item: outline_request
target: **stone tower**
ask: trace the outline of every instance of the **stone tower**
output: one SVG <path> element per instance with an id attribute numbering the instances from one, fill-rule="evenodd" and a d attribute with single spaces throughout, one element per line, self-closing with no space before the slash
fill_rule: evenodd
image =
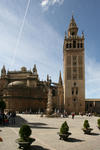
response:
<path id="1" fill-rule="evenodd" d="M 69 113 L 74 112 L 77 114 L 80 112 L 84 112 L 85 110 L 85 73 L 84 56 L 84 36 L 83 32 L 81 36 L 78 36 L 78 28 L 75 21 L 73 15 L 72 17 L 69 26 L 68 30 L 68 34 L 67 36 L 65 31 L 65 36 L 63 50 L 64 68 L 64 109 Z"/>

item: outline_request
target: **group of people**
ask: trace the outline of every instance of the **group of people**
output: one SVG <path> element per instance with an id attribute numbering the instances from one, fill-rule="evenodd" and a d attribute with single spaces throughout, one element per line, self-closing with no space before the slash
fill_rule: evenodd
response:
<path id="1" fill-rule="evenodd" d="M 12 111 L 13 112 L 9 112 L 5 114 L 6 113 L 0 113 L 0 124 L 3 125 L 7 125 L 11 124 L 14 125 L 15 123 L 16 112 Z"/>

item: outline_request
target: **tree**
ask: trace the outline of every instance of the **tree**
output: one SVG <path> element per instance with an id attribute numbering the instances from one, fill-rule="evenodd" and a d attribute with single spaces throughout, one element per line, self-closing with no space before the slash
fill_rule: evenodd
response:
<path id="1" fill-rule="evenodd" d="M 20 138 L 21 137 L 23 140 L 27 140 L 31 134 L 32 132 L 30 128 L 31 127 L 25 124 L 23 125 L 22 125 L 19 131 Z"/>
<path id="2" fill-rule="evenodd" d="M 87 129 L 90 127 L 88 120 L 85 120 L 83 126 L 86 130 Z"/>
<path id="3" fill-rule="evenodd" d="M 61 125 L 60 132 L 62 134 L 67 134 L 69 130 L 69 126 L 68 126 L 66 121 Z"/>

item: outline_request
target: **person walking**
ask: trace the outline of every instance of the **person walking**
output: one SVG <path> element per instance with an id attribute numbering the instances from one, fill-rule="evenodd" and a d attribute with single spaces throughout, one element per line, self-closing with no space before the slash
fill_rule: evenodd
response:
<path id="1" fill-rule="evenodd" d="M 75 113 L 73 111 L 72 115 L 72 119 L 74 119 Z"/>
<path id="2" fill-rule="evenodd" d="M 15 121 L 16 113 L 13 111 L 11 114 L 11 121 L 12 125 L 15 125 Z"/>

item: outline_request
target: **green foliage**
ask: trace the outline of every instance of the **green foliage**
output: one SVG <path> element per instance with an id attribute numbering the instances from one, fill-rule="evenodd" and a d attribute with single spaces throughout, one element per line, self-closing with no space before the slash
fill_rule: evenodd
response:
<path id="1" fill-rule="evenodd" d="M 98 127 L 100 127 L 100 119 L 97 120 Z"/>
<path id="2" fill-rule="evenodd" d="M 0 110 L 4 110 L 6 107 L 6 103 L 2 100 L 0 100 Z"/>
<path id="3" fill-rule="evenodd" d="M 19 131 L 19 134 L 21 138 L 25 140 L 26 139 L 27 140 L 31 134 L 32 132 L 29 126 L 25 124 L 26 125 L 22 125 Z"/>
<path id="4" fill-rule="evenodd" d="M 62 134 L 67 134 L 69 130 L 69 126 L 68 126 L 66 121 L 61 125 L 60 132 Z"/>
<path id="5" fill-rule="evenodd" d="M 85 120 L 83 125 L 85 129 L 88 129 L 90 126 L 88 120 Z"/>

